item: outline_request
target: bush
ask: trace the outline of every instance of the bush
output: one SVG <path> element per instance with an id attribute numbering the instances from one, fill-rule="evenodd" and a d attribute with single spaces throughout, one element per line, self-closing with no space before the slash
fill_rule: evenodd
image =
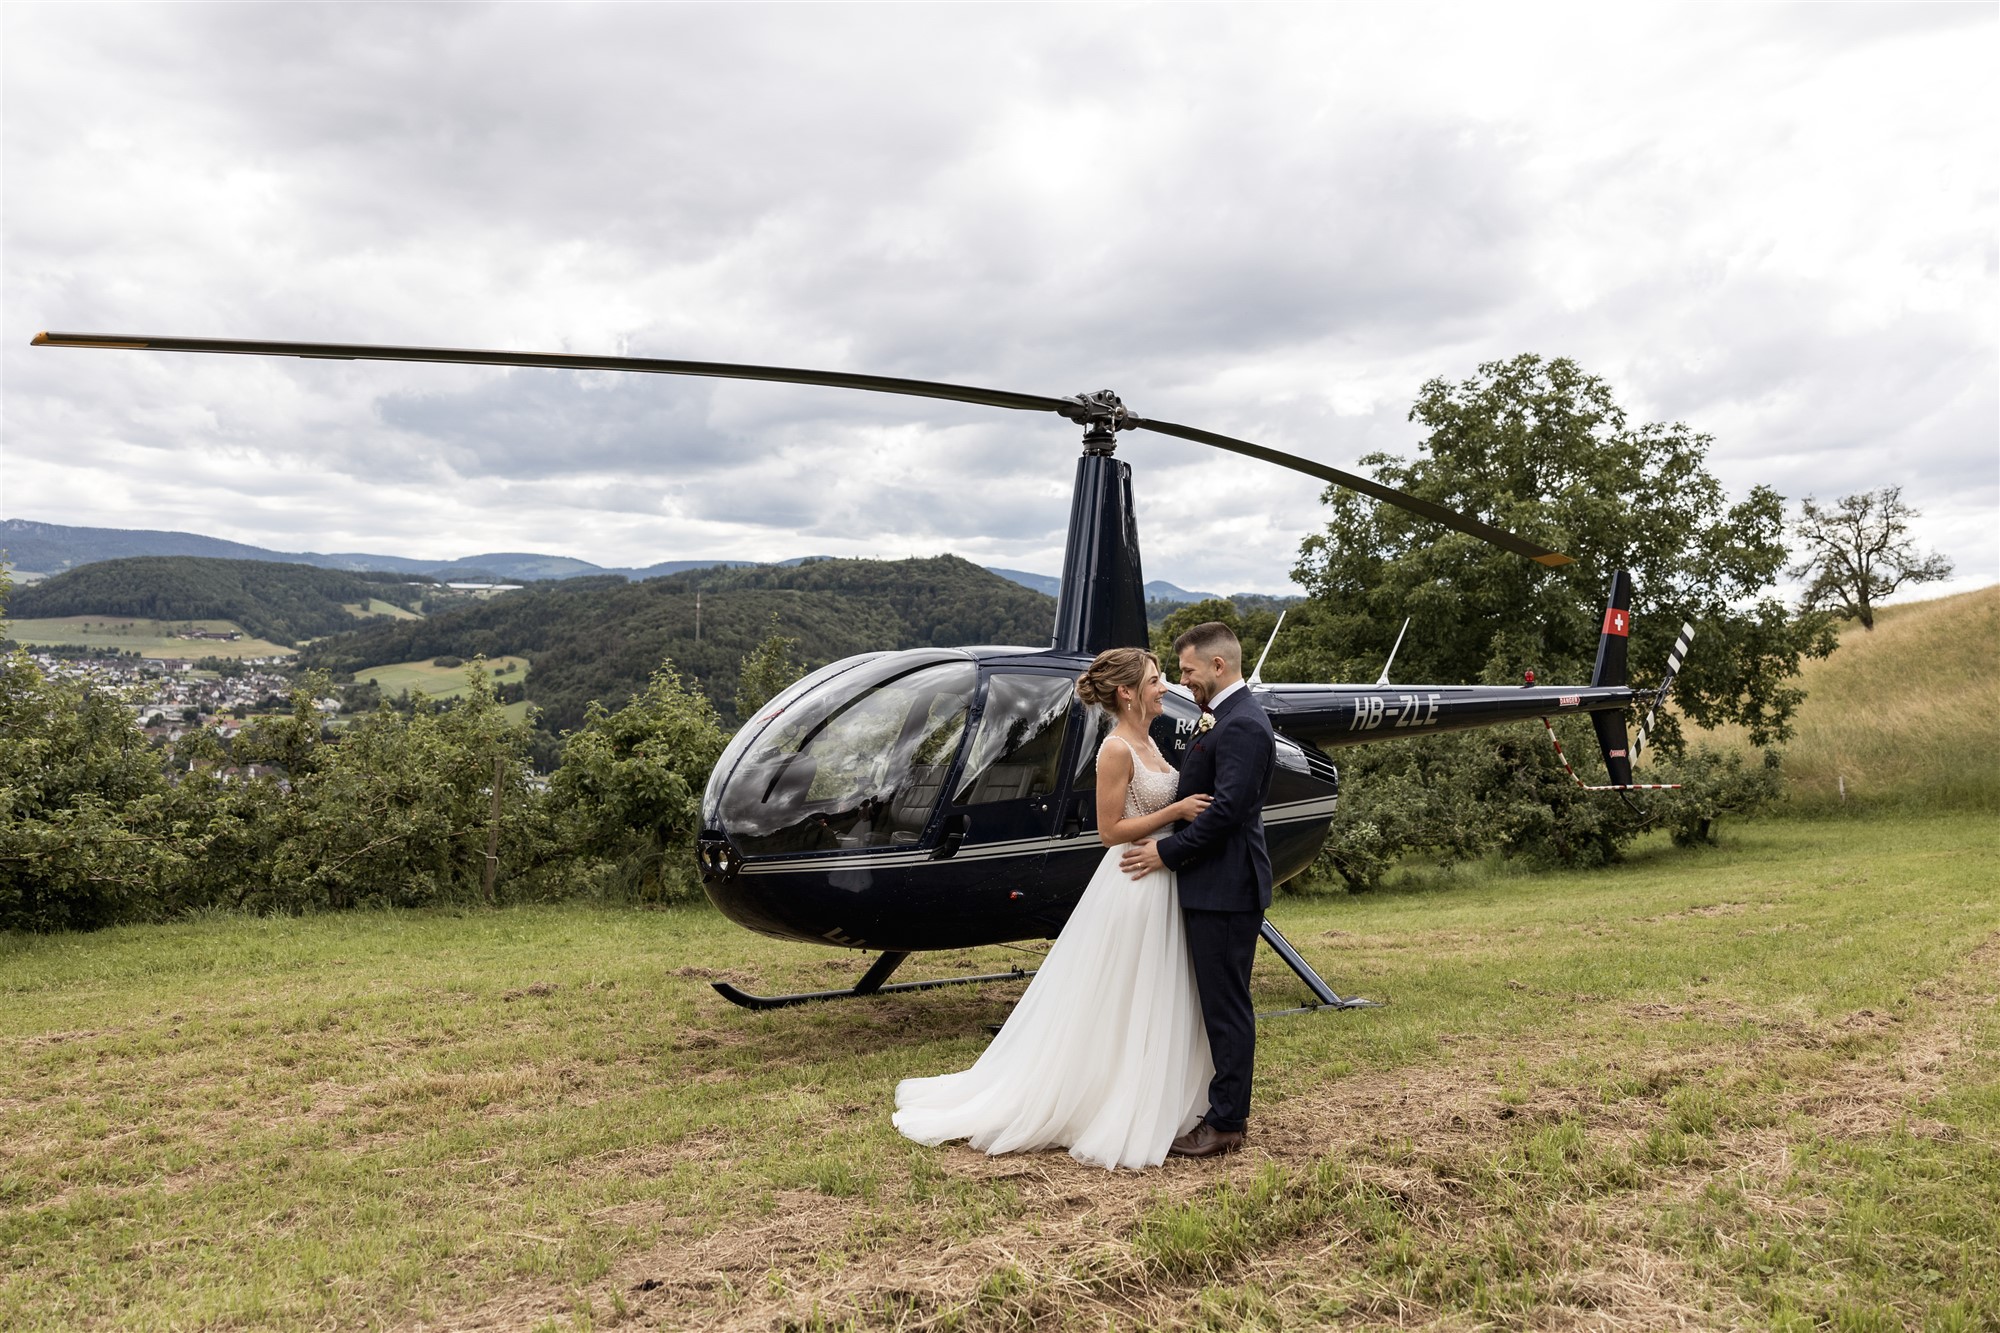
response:
<path id="1" fill-rule="evenodd" d="M 693 860 L 704 785 L 726 742 L 715 710 L 698 688 L 665 663 L 653 673 L 646 689 L 616 713 L 592 702 L 582 728 L 565 736 L 560 766 L 550 781 L 551 814 L 565 846 L 591 860 L 585 871 L 589 889 L 599 895 L 639 901 L 662 901 L 694 897 L 700 890 Z"/>
<path id="2" fill-rule="evenodd" d="M 132 714 L 118 698 L 88 689 L 80 682 L 46 677 L 23 651 L 0 658 L 0 929 L 38 930 L 87 929 L 157 913 L 156 880 L 180 855 L 165 811 L 169 786 Z"/>

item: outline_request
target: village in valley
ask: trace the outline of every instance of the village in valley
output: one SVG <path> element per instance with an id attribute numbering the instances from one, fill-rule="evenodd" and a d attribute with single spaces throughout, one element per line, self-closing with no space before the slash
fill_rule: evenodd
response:
<path id="1" fill-rule="evenodd" d="M 226 740 L 235 736 L 253 714 L 281 711 L 294 684 L 283 657 L 236 658 L 143 656 L 100 649 L 88 655 L 74 648 L 27 648 L 29 657 L 47 677 L 81 680 L 93 688 L 117 694 L 134 713 L 148 739 L 169 746 L 197 728 L 208 727 Z M 323 718 L 333 719 L 341 710 L 340 700 L 330 697 L 316 701 Z"/>

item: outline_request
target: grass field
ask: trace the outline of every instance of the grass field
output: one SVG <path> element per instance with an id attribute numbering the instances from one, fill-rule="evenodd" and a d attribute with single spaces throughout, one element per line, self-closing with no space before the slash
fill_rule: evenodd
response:
<path id="1" fill-rule="evenodd" d="M 1807 663 L 1798 682 L 1807 692 L 1793 740 L 1784 748 L 1788 801 L 1797 811 L 1834 811 L 1842 808 L 1930 810 L 1948 808 L 2000 814 L 2000 585 L 1962 594 L 1881 609 L 1873 632 L 1849 622 L 1832 657 Z M 1727 728 L 1690 737 L 1742 746 L 1741 731 Z"/>
<path id="2" fill-rule="evenodd" d="M 2000 1327 L 2000 834 L 1991 821 L 1908 817 L 1741 825 L 1722 849 L 1688 852 L 1648 843 L 1615 874 L 1449 874 L 1360 898 L 1282 899 L 1272 915 L 1337 987 L 1390 1001 L 1386 1009 L 1274 1019 L 1262 1025 L 1251 1147 L 1224 1161 L 1109 1174 L 1052 1154 L 997 1159 L 903 1142 L 887 1122 L 896 1080 L 970 1064 L 1018 982 L 756 1015 L 724 1004 L 705 983 L 725 976 L 759 989 L 821 988 L 858 974 L 864 959 L 747 935 L 708 911 L 558 909 L 215 920 L 0 942 L 0 1323 L 11 1329 L 100 1328 L 1101 1328 L 1285 1329 L 1304 1326 L 1961 1329 Z M 1017 954 L 988 950 L 911 960 L 910 977 L 1001 966 Z M 1262 1007 L 1296 1003 L 1302 989 L 1265 956 L 1255 978 Z"/>
<path id="3" fill-rule="evenodd" d="M 242 632 L 239 624 L 222 620 L 171 621 L 86 615 L 82 616 L 12 620 L 6 624 L 6 636 L 28 646 L 75 644 L 133 652 L 152 657 L 193 658 L 208 656 L 228 658 L 290 656 L 294 650 L 252 637 L 231 641 L 192 640 L 173 637 L 177 632 L 195 629 Z"/>
<path id="4" fill-rule="evenodd" d="M 370 599 L 367 603 L 345 604 L 343 608 L 358 619 L 376 618 L 383 617 L 400 620 L 420 620 L 424 618 L 421 614 L 380 599 Z"/>
<path id="5" fill-rule="evenodd" d="M 374 681 L 388 698 L 393 698 L 408 690 L 419 690 L 435 699 L 457 698 L 470 687 L 465 667 L 448 668 L 436 666 L 430 659 L 365 669 L 355 674 L 358 681 Z M 507 656 L 490 660 L 486 666 L 498 684 L 525 680 L 529 664 L 525 657 Z M 502 712 L 516 724 L 526 724 L 530 703 L 522 700 L 503 706 Z"/>

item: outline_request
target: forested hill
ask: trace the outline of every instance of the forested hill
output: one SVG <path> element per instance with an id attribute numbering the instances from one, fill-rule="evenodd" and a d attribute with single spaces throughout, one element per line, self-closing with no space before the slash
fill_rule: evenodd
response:
<path id="1" fill-rule="evenodd" d="M 700 570 L 634 583 L 610 576 L 541 584 L 422 622 L 380 623 L 309 646 L 302 661 L 340 671 L 441 656 L 524 655 L 532 660 L 526 695 L 543 710 L 543 725 L 554 731 L 578 726 L 591 699 L 619 707 L 665 658 L 699 683 L 727 720 L 732 718 L 741 659 L 776 628 L 799 641 L 798 656 L 811 667 L 860 652 L 911 647 L 1049 643 L 1055 601 L 954 556 L 899 561 L 823 560 L 799 565 Z M 696 593 L 700 595 L 700 629 L 696 638 Z"/>
<path id="2" fill-rule="evenodd" d="M 347 606 L 365 607 L 373 599 L 408 607 L 419 593 L 406 574 L 349 573 L 294 564 L 181 556 L 152 556 L 107 560 L 79 567 L 37 584 L 16 589 L 8 613 L 17 619 L 94 615 L 180 620 L 217 619 L 234 621 L 251 635 L 286 645 L 351 628 L 357 622 Z"/>

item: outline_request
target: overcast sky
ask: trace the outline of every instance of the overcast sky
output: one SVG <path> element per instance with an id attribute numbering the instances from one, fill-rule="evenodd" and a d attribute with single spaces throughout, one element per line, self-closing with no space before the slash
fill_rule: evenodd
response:
<path id="1" fill-rule="evenodd" d="M 1681 420 L 1715 437 L 1710 464 L 1733 495 L 1765 482 L 1794 500 L 1898 483 L 1966 588 L 2000 580 L 2000 360 L 1996 360 L 1996 6 L 891 6 L 31 5 L 3 6 L 4 476 L 0 515 L 70 524 L 183 529 L 284 549 L 449 556 L 533 550 L 624 566 L 669 559 L 949 553 L 1049 574 L 1059 568 L 1077 431 L 1057 419 L 827 390 L 622 376 L 28 348 L 37 329 L 586 351 L 825 367 L 1061 395 L 1111 386 L 1135 409 L 1349 466 L 1369 450 L 1411 451 L 1421 436 L 1405 417 L 1421 383 L 1523 352 L 1570 356 L 1611 383 L 1634 420 Z M 1163 437 L 1128 435 L 1148 576 L 1213 590 L 1286 590 L 1300 539 L 1322 521 L 1314 482 Z"/>

